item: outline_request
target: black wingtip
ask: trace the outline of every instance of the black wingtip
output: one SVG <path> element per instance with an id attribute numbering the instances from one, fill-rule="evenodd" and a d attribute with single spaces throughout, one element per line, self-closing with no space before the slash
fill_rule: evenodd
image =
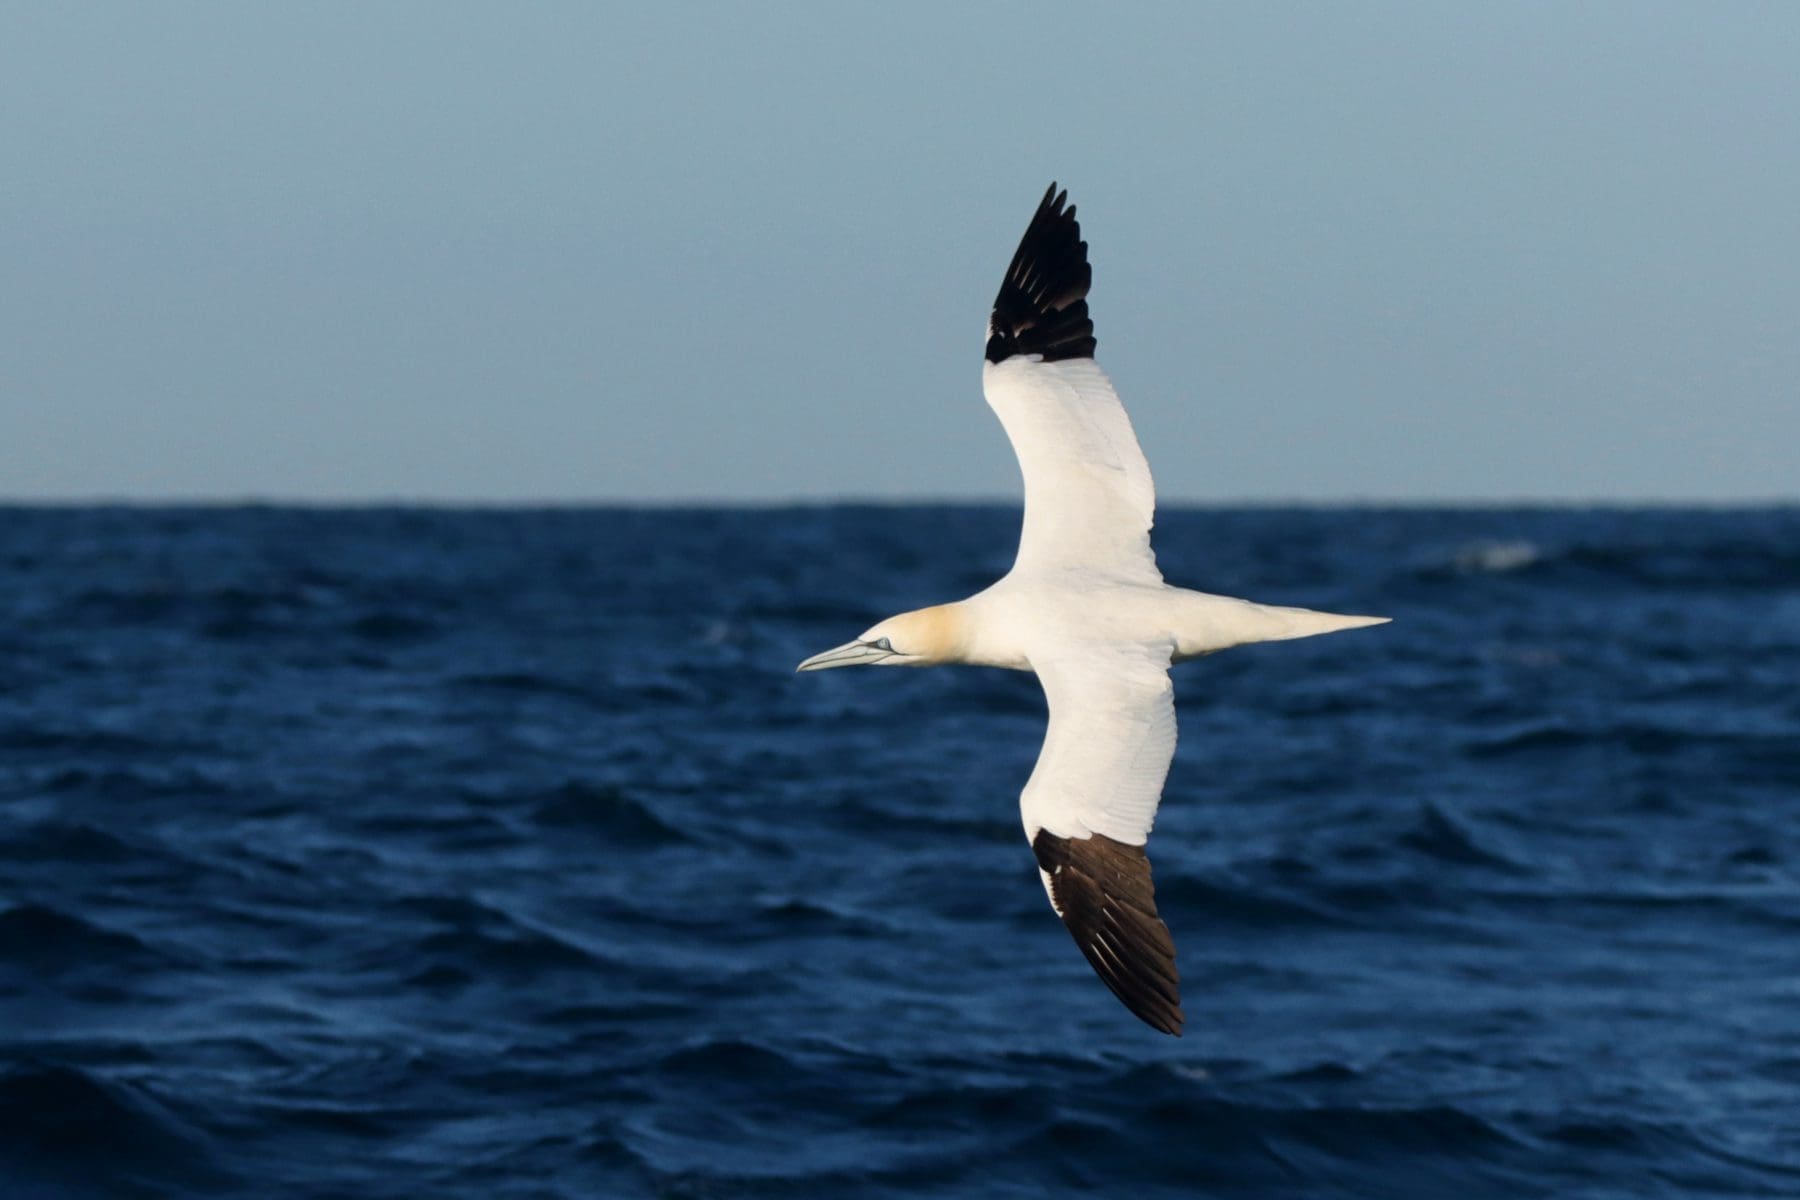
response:
<path id="1" fill-rule="evenodd" d="M 1097 834 L 1082 838 L 1064 838 L 1041 829 L 1030 843 L 1040 868 L 1048 878 L 1052 902 L 1087 961 L 1106 985 L 1133 1014 L 1156 1030 L 1179 1038 L 1184 1023 L 1173 940 L 1156 910 L 1150 867 L 1144 849 Z"/>
<path id="2" fill-rule="evenodd" d="M 1067 204 L 1067 194 L 1052 181 L 1021 240 L 995 300 L 986 349 L 986 360 L 996 364 L 1016 355 L 1040 355 L 1045 362 L 1093 357 L 1097 345 L 1085 300 L 1091 283 L 1091 269 L 1073 205 Z"/>

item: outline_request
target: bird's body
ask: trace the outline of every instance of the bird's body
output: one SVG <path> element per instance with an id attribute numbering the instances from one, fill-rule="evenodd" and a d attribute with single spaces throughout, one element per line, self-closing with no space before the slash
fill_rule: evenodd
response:
<path id="1" fill-rule="evenodd" d="M 1171 586 L 1077 571 L 1019 573 L 1016 569 L 982 592 L 956 604 L 929 610 L 946 631 L 955 631 L 960 643 L 956 654 L 942 661 L 1032 671 L 1033 664 L 1077 646 L 1135 646 L 1179 663 L 1241 645 L 1294 638 L 1380 623 L 1386 619 L 1349 616 L 1267 605 Z"/>
<path id="2" fill-rule="evenodd" d="M 804 661 L 801 671 L 860 664 L 926 666 L 956 663 L 1033 671 L 1049 700 L 1049 726 L 1038 762 L 1021 795 L 1021 815 L 1050 901 L 1101 978 L 1141 1020 L 1176 1035 L 1182 1022 L 1173 944 L 1156 908 L 1144 850 L 1177 740 L 1170 665 L 1239 645 L 1300 637 L 1381 623 L 1384 619 L 1272 606 L 1170 586 L 1162 578 L 1149 544 L 1155 493 L 1149 469 L 1121 403 L 1092 356 L 1096 344 L 1085 301 L 1091 276 L 1074 211 L 1051 185 L 1006 275 L 990 321 L 983 389 L 1014 445 L 1025 481 L 1025 514 L 1017 559 L 1006 576 L 972 598 L 890 617 L 851 642 Z"/>
<path id="3" fill-rule="evenodd" d="M 1268 605 L 1166 585 L 1073 570 L 1020 572 L 1016 569 L 987 589 L 962 601 L 919 611 L 909 639 L 921 648 L 901 665 L 924 666 L 954 663 L 1033 672 L 1034 664 L 1081 646 L 1134 646 L 1179 663 L 1244 644 L 1301 637 L 1382 622 L 1380 618 L 1355 617 Z"/>

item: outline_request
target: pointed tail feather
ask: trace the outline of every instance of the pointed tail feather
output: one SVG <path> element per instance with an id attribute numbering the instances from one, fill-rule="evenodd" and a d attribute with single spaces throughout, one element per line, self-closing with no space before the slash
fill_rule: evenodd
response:
<path id="1" fill-rule="evenodd" d="M 1386 623 L 1392 618 L 1319 612 L 1302 608 L 1265 605 L 1239 599 L 1184 591 L 1173 623 L 1177 632 L 1176 662 L 1237 646 L 1266 641 L 1287 640 Z"/>
<path id="2" fill-rule="evenodd" d="M 1268 617 L 1269 630 L 1259 641 L 1286 640 L 1389 623 L 1393 618 L 1361 615 L 1349 615 L 1321 612 L 1300 608 L 1257 605 Z"/>

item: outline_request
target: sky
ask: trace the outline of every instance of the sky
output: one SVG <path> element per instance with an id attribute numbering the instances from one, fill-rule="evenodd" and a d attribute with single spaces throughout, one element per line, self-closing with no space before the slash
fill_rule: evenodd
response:
<path id="1" fill-rule="evenodd" d="M 1128 405 L 1165 501 L 1793 500 L 1800 486 L 1800 6 L 1780 3 L 1236 4 L 0 4 L 0 497 L 25 500 L 616 501 L 1016 498 L 1018 469 L 979 388 L 984 323 L 1004 266 L 1047 183 L 1069 187 L 1090 249 L 1098 356 Z"/>

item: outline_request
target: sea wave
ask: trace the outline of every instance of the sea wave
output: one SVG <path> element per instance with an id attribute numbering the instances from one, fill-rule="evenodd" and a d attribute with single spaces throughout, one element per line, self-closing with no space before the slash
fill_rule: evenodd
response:
<path id="1" fill-rule="evenodd" d="M 1800 1066 L 1788 1036 L 1800 842 L 1787 818 L 1800 768 L 1800 511 L 1172 510 L 1158 517 L 1158 560 L 1170 580 L 1265 600 L 1396 616 L 1381 630 L 1244 649 L 1176 668 L 1181 739 L 1149 851 L 1182 977 L 1187 1026 L 1179 1041 L 1141 1027 L 1100 983 L 1049 907 L 1019 823 L 1018 799 L 1043 738 L 1043 691 L 1020 672 L 792 672 L 795 663 L 885 615 L 983 586 L 1016 545 L 1016 509 L 822 508 L 783 510 L 8 510 L 0 543 L 0 1195 L 102 1197 L 902 1196 L 1582 1197 L 1794 1195 L 1800 1159 L 1785 1121 Z"/>

